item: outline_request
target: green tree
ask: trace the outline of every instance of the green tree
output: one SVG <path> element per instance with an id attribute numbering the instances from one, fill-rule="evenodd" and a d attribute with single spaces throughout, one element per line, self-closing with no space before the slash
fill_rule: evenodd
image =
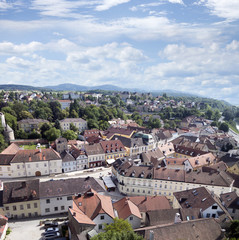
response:
<path id="1" fill-rule="evenodd" d="M 105 224 L 104 232 L 102 232 L 92 238 L 92 240 L 143 240 L 143 237 L 140 236 L 135 233 L 134 232 L 130 224 L 127 220 L 120 219 L 118 218 L 114 218 L 114 222 L 111 224 L 107 225 Z"/>
<path id="2" fill-rule="evenodd" d="M 238 239 L 239 237 L 239 220 L 235 220 L 233 221 L 232 221 L 230 225 L 226 230 L 226 236 L 230 239 Z"/>
<path id="3" fill-rule="evenodd" d="M 212 119 L 212 120 L 216 121 L 220 121 L 219 120 L 221 116 L 221 114 L 219 110 L 217 109 L 216 109 L 213 114 Z"/>
<path id="4" fill-rule="evenodd" d="M 70 130 L 72 130 L 74 132 L 78 132 L 79 129 L 72 123 L 70 123 Z"/>
<path id="5" fill-rule="evenodd" d="M 28 138 L 31 139 L 40 139 L 41 138 L 41 134 L 34 130 L 28 134 Z"/>
<path id="6" fill-rule="evenodd" d="M 69 140 L 77 139 L 77 133 L 76 133 L 72 130 L 67 130 L 62 133 L 62 137 L 67 138 L 65 139 Z"/>
<path id="7" fill-rule="evenodd" d="M 60 130 L 53 127 L 53 128 L 50 129 L 45 132 L 44 133 L 46 137 L 47 140 L 49 141 L 53 141 L 60 137 L 61 133 L 61 132 Z"/>
<path id="8" fill-rule="evenodd" d="M 19 118 L 22 119 L 33 119 L 33 117 L 31 113 L 27 111 L 24 110 L 19 113 Z"/>
<path id="9" fill-rule="evenodd" d="M 22 129 L 18 129 L 20 130 L 17 130 L 14 132 L 16 140 L 17 139 L 28 139 L 28 134 Z"/>
<path id="10" fill-rule="evenodd" d="M 219 129 L 225 132 L 228 132 L 229 130 L 229 126 L 226 122 L 222 122 L 219 127 Z"/>

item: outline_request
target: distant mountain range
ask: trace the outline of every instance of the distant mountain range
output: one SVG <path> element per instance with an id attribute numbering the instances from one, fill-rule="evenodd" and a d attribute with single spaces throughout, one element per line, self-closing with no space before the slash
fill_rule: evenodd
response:
<path id="1" fill-rule="evenodd" d="M 12 84 L 0 85 L 0 89 L 5 90 L 15 90 L 28 91 L 32 90 L 39 91 L 51 91 L 49 90 L 58 91 L 83 91 L 98 90 L 113 91 L 117 91 L 144 92 L 150 92 L 148 91 L 143 91 L 145 90 L 134 88 L 122 88 L 117 86 L 111 85 L 88 86 L 86 86 L 78 85 L 74 84 L 67 83 L 54 86 L 36 87 L 25 85 L 18 85 Z M 191 96 L 198 97 L 198 95 L 172 90 L 157 90 L 149 91 L 154 95 L 154 96 L 161 95 L 165 93 L 170 96 L 177 96 L 175 97 L 182 96 L 189 97 Z"/>

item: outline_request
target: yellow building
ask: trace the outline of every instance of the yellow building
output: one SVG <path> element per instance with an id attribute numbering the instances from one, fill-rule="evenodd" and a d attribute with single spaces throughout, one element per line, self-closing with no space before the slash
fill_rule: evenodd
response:
<path id="1" fill-rule="evenodd" d="M 237 162 L 233 165 L 230 167 L 228 167 L 227 171 L 231 173 L 239 175 L 239 161 Z"/>
<path id="2" fill-rule="evenodd" d="M 3 188 L 3 204 L 5 215 L 9 218 L 18 218 L 35 217 L 40 215 L 40 210 L 39 187 L 39 181 L 38 179 L 36 180 L 32 180 L 21 182 L 10 182 L 4 183 Z"/>

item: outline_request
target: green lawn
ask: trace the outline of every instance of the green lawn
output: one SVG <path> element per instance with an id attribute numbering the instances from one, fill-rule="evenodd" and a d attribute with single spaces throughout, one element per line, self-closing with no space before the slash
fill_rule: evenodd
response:
<path id="1" fill-rule="evenodd" d="M 23 148 L 25 150 L 31 150 L 36 149 L 36 145 L 21 145 L 20 148 Z M 41 149 L 45 149 L 46 147 L 45 146 L 41 146 Z"/>

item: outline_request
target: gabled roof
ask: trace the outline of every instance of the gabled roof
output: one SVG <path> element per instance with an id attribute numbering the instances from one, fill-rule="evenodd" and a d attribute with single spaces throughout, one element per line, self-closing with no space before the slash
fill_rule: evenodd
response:
<path id="1" fill-rule="evenodd" d="M 150 233 L 155 235 L 154 236 L 154 240 L 169 240 L 190 239 L 190 240 L 197 239 L 210 240 L 215 239 L 219 240 L 222 239 L 221 234 L 221 228 L 219 224 L 213 218 L 209 218 L 205 219 L 199 219 L 190 221 L 186 221 L 176 224 L 172 224 L 153 226 L 142 228 L 133 231 L 142 234 L 145 239 L 150 239 Z"/>
<path id="2" fill-rule="evenodd" d="M 225 193 L 220 195 L 220 197 L 222 201 L 224 206 L 227 208 L 239 209 L 239 197 L 236 192 L 232 191 L 234 192 Z"/>
<path id="3" fill-rule="evenodd" d="M 106 141 L 101 141 L 100 143 L 105 153 L 115 152 L 120 151 L 125 151 L 125 147 L 124 146 L 120 140 L 110 140 Z"/>
<path id="4" fill-rule="evenodd" d="M 164 196 L 146 196 L 148 197 L 142 196 L 131 196 L 133 197 L 129 197 L 129 200 L 133 202 L 139 208 L 140 212 L 146 212 L 158 210 L 163 209 L 171 209 L 171 207 L 168 199 Z"/>
<path id="5" fill-rule="evenodd" d="M 69 208 L 69 211 L 71 214 L 75 219 L 78 223 L 90 225 L 96 225 L 90 218 L 79 209 L 74 201 L 73 200 L 72 208 Z"/>
<path id="6" fill-rule="evenodd" d="M 195 168 L 211 164 L 214 162 L 215 158 L 213 154 L 211 153 L 207 153 L 199 156 L 188 158 L 188 160 L 190 164 L 193 167 L 191 168 Z"/>
<path id="7" fill-rule="evenodd" d="M 69 152 L 65 151 L 63 151 L 60 155 L 62 159 L 62 162 L 70 162 L 75 161 L 75 159 Z"/>
<path id="8" fill-rule="evenodd" d="M 92 145 L 84 145 L 84 149 L 85 149 L 87 155 L 90 156 L 88 155 L 93 155 L 104 154 L 104 151 L 100 143 L 96 143 Z"/>
<path id="9" fill-rule="evenodd" d="M 18 182 L 8 182 L 4 183 L 3 192 L 3 204 L 9 203 L 26 201 L 37 200 L 39 199 L 39 179 L 35 180 L 31 180 Z"/>
<path id="10" fill-rule="evenodd" d="M 200 188 L 196 188 L 192 189 L 173 193 L 175 197 L 183 209 L 184 208 L 199 208 L 203 211 L 210 207 L 215 203 L 219 205 L 218 203 L 211 194 L 205 187 L 198 187 Z"/>
<path id="11" fill-rule="evenodd" d="M 84 119 L 80 118 L 66 118 L 61 120 L 58 122 L 63 123 L 76 123 L 81 122 L 82 123 L 86 123 L 86 121 Z"/>
<path id="12" fill-rule="evenodd" d="M 40 182 L 40 197 L 42 198 L 46 198 L 62 196 L 71 196 L 80 193 L 82 193 L 86 192 L 89 188 L 95 187 L 93 188 L 98 192 L 103 192 L 105 191 L 95 179 L 91 177 L 86 177 L 88 178 L 74 178 L 50 181 Z"/>
<path id="13" fill-rule="evenodd" d="M 142 159 L 142 161 L 146 163 L 151 161 L 152 157 L 153 158 L 159 159 L 164 158 L 164 154 L 161 152 L 159 148 L 157 148 L 155 149 L 147 152 L 143 152 L 141 155 Z"/>
<path id="14" fill-rule="evenodd" d="M 139 209 L 129 198 L 125 197 L 120 200 L 114 203 L 113 206 L 116 211 L 117 211 L 118 217 L 122 219 L 126 219 L 131 215 L 133 215 L 141 219 L 141 215 Z"/>
<path id="15" fill-rule="evenodd" d="M 20 123 L 27 124 L 25 123 L 32 124 L 37 124 L 44 123 L 48 123 L 48 121 L 44 119 L 23 119 L 17 122 Z"/>
<path id="16" fill-rule="evenodd" d="M 13 143 L 11 143 L 11 145 L 6 148 L 6 149 L 1 152 L 1 154 L 12 154 L 13 155 L 17 153 L 20 149 L 20 148 L 17 144 Z"/>
<path id="17" fill-rule="evenodd" d="M 98 194 L 95 190 L 91 189 L 89 189 L 89 190 L 79 197 L 77 196 L 73 196 L 73 200 L 78 208 L 92 220 L 93 220 L 100 214 L 106 214 L 113 218 L 115 217 L 111 200 L 111 197 Z"/>
<path id="18" fill-rule="evenodd" d="M 110 127 L 112 128 L 109 128 L 103 132 L 103 135 L 107 137 L 107 139 L 111 139 L 114 135 L 124 135 L 130 137 L 132 136 L 135 131 L 136 130 L 134 130 L 127 128 L 128 129 L 122 128 L 116 128 Z"/>
<path id="19" fill-rule="evenodd" d="M 0 154 L 0 165 L 10 165 L 11 162 L 14 157 L 14 155 L 8 154 Z"/>
<path id="20" fill-rule="evenodd" d="M 15 155 L 11 162 L 11 163 L 30 162 L 46 161 L 55 160 L 61 160 L 59 153 L 57 153 L 54 149 L 50 148 L 46 149 L 42 149 L 38 150 L 39 149 L 27 150 L 19 150 Z"/>

